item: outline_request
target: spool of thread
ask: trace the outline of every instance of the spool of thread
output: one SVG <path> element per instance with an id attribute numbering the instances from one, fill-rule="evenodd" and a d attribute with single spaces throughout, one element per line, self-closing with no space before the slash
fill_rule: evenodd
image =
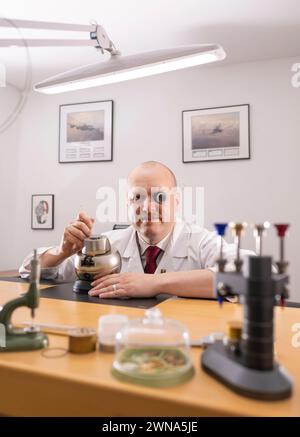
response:
<path id="1" fill-rule="evenodd" d="M 105 315 L 100 317 L 99 316 L 98 325 L 98 333 L 99 349 L 104 352 L 109 352 L 111 353 L 115 351 L 115 336 L 118 331 L 124 324 L 128 322 L 128 317 L 124 315 Z"/>
<path id="2" fill-rule="evenodd" d="M 97 339 L 96 330 L 89 328 L 76 328 L 78 329 L 73 329 L 69 331 L 68 335 L 69 341 L 69 349 L 68 347 L 69 352 L 77 354 L 83 354 L 95 351 L 96 347 Z"/>
<path id="3" fill-rule="evenodd" d="M 239 321 L 232 321 L 227 323 L 226 330 L 226 334 L 224 338 L 223 339 L 223 344 L 230 350 L 237 353 L 240 349 L 240 341 L 242 333 L 242 323 Z"/>
<path id="4" fill-rule="evenodd" d="M 226 334 L 228 338 L 228 340 L 233 342 L 238 341 L 240 340 L 242 332 L 242 323 L 239 321 L 231 321 L 227 323 L 226 330 Z"/>

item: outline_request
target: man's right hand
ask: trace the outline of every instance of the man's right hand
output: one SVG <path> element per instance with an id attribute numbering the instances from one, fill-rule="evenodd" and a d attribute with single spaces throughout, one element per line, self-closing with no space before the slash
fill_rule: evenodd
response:
<path id="1" fill-rule="evenodd" d="M 64 229 L 64 233 L 59 247 L 59 256 L 62 258 L 67 258 L 76 253 L 82 249 L 86 238 L 90 237 L 92 229 L 94 223 L 94 219 L 89 217 L 85 212 L 81 211 L 76 218 L 76 220 L 72 222 Z"/>
<path id="2" fill-rule="evenodd" d="M 48 250 L 41 255 L 39 257 L 41 268 L 50 268 L 55 267 L 62 263 L 63 261 L 79 251 L 83 248 L 84 243 L 84 239 L 90 237 L 92 229 L 94 223 L 94 219 L 89 217 L 85 212 L 80 212 L 77 217 L 75 221 L 70 223 L 64 230 L 64 233 L 59 247 L 52 248 Z"/>

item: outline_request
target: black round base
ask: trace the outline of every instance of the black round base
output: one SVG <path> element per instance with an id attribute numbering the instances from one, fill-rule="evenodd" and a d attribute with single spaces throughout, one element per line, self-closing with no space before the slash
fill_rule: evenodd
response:
<path id="1" fill-rule="evenodd" d="M 76 280 L 73 287 L 73 291 L 78 294 L 87 294 L 88 292 L 92 287 L 90 282 L 82 280 Z"/>
<path id="2" fill-rule="evenodd" d="M 245 396 L 258 399 L 271 401 L 285 399 L 291 396 L 292 392 L 292 381 L 288 374 L 276 363 L 274 363 L 274 368 L 270 370 L 257 370 L 246 367 L 230 356 L 221 341 L 217 341 L 206 349 L 202 354 L 201 363 L 203 369 L 210 374 L 238 393 Z"/>

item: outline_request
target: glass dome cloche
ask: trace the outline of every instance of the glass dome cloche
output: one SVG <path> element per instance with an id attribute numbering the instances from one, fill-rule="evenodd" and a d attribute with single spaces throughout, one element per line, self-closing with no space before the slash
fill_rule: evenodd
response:
<path id="1" fill-rule="evenodd" d="M 176 385 L 186 381 L 192 377 L 194 373 L 194 369 L 190 357 L 189 334 L 186 328 L 177 321 L 163 318 L 159 309 L 154 308 L 146 311 L 143 318 L 131 320 L 126 324 L 117 332 L 115 341 L 116 353 L 112 368 L 112 372 L 115 377 L 122 381 L 154 387 L 166 387 Z"/>

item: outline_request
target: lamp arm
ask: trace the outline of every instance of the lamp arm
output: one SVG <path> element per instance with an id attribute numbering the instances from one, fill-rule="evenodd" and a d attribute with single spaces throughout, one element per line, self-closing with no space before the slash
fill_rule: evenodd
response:
<path id="1" fill-rule="evenodd" d="M 22 20 L 10 18 L 0 18 L 0 27 L 4 27 L 28 29 L 36 29 L 51 30 L 70 31 L 92 32 L 95 28 L 95 24 L 85 25 L 79 24 L 50 22 L 42 21 Z"/>
<path id="2" fill-rule="evenodd" d="M 97 43 L 91 40 L 86 40 L 82 39 L 77 40 L 69 39 L 39 39 L 34 39 L 0 39 L 0 47 L 52 47 L 61 46 L 59 47 L 66 46 L 92 46 L 97 47 L 98 45 Z"/>
<path id="3" fill-rule="evenodd" d="M 104 54 L 104 50 L 108 51 L 111 55 L 118 55 L 120 53 L 115 47 L 105 30 L 104 27 L 94 22 L 89 25 L 85 25 L 68 23 L 59 23 L 39 21 L 22 20 L 12 19 L 0 19 L 0 28 L 4 27 L 28 29 L 56 30 L 63 31 L 89 32 L 89 39 L 37 39 L 6 39 L 0 38 L 0 47 L 12 47 L 10 46 L 23 47 L 72 46 L 93 46 L 98 49 L 100 49 Z"/>
<path id="4" fill-rule="evenodd" d="M 111 55 L 119 55 L 122 53 L 118 50 L 117 50 L 114 44 L 109 37 L 105 30 L 103 26 L 96 24 L 96 28 L 95 31 L 90 33 L 90 39 L 95 40 L 99 43 L 98 44 L 97 48 L 99 48 L 103 51 L 104 50 L 108 51 Z"/>

